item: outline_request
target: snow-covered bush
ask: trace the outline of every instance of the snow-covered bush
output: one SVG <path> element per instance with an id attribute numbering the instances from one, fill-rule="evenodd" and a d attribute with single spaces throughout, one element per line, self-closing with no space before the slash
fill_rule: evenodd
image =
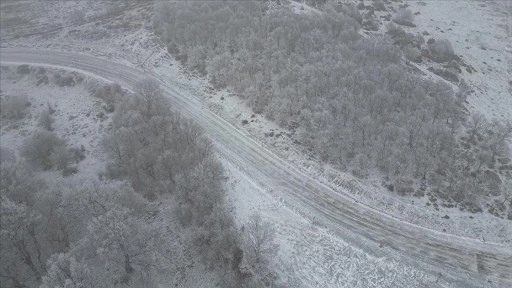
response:
<path id="1" fill-rule="evenodd" d="M 408 46 L 403 49 L 403 50 L 405 57 L 409 60 L 415 62 L 421 62 L 421 58 L 422 56 L 421 52 L 418 48 L 410 46 Z"/>
<path id="2" fill-rule="evenodd" d="M 7 163 L 15 163 L 16 161 L 16 155 L 15 151 L 6 147 L 0 147 L 0 164 Z"/>
<path id="3" fill-rule="evenodd" d="M 26 95 L 19 95 L 17 96 L 5 96 L 1 98 L 0 105 L 0 110 L 2 118 L 13 119 L 18 120 L 23 118 L 26 114 L 26 110 L 30 103 Z"/>
<path id="4" fill-rule="evenodd" d="M 52 131 L 53 130 L 53 126 L 54 120 L 51 114 L 50 108 L 49 107 L 45 109 L 41 112 L 41 113 L 38 120 L 38 127 L 39 127 L 48 131 Z"/>
<path id="5" fill-rule="evenodd" d="M 259 214 L 251 214 L 249 221 L 246 225 L 245 232 L 245 241 L 247 260 L 254 269 L 260 269 L 266 266 L 265 264 L 270 260 L 269 257 L 277 252 L 279 248 L 278 244 L 275 243 L 275 236 L 276 232 L 272 223 L 263 220 Z"/>
<path id="6" fill-rule="evenodd" d="M 374 2 L 375 10 L 380 11 L 386 11 L 385 3 L 381 0 L 378 0 Z"/>
<path id="7" fill-rule="evenodd" d="M 22 202 L 31 205 L 34 203 L 36 197 L 35 193 L 38 189 L 42 189 L 45 187 L 36 176 L 32 168 L 22 161 L 15 162 L 2 162 L 1 166 L 0 166 L 2 178 L 0 182 L 0 191 L 2 195 L 16 202 Z"/>
<path id="8" fill-rule="evenodd" d="M 341 4 L 341 5 L 336 6 L 336 8 L 337 12 L 341 12 L 349 17 L 353 18 L 357 23 L 361 24 L 363 20 L 363 18 L 359 10 L 355 4 L 353 3 L 337 2 Z"/>
<path id="9" fill-rule="evenodd" d="M 205 48 L 201 47 L 196 47 L 191 50 L 188 54 L 188 59 L 187 64 L 192 70 L 196 71 L 202 75 L 206 75 L 206 63 L 205 63 L 207 55 Z"/>
<path id="10" fill-rule="evenodd" d="M 413 22 L 414 20 L 414 16 L 411 10 L 409 9 L 399 9 L 397 13 L 393 19 L 393 23 L 394 22 L 398 24 L 406 26 L 414 26 Z"/>
<path id="11" fill-rule="evenodd" d="M 441 39 L 437 40 L 431 41 L 428 45 L 429 50 L 433 60 L 437 62 L 446 62 L 451 60 L 455 58 L 454 50 L 449 40 L 445 39 Z"/>
<path id="12" fill-rule="evenodd" d="M 59 138 L 55 133 L 45 130 L 39 130 L 34 132 L 31 136 L 27 138 L 23 141 L 23 145 L 20 152 L 27 162 L 32 164 L 35 167 L 41 168 L 45 170 L 52 168 L 54 164 L 52 160 L 53 154 L 59 151 L 66 145 L 65 141 Z"/>
<path id="13" fill-rule="evenodd" d="M 59 87 L 71 87 L 75 86 L 77 81 L 75 79 L 72 75 L 66 75 L 62 76 L 60 73 L 60 71 L 56 71 L 53 78 L 54 83 Z"/>
<path id="14" fill-rule="evenodd" d="M 370 16 L 365 20 L 363 22 L 362 27 L 367 30 L 372 31 L 378 31 L 379 27 L 379 24 L 377 20 L 374 16 Z"/>
<path id="15" fill-rule="evenodd" d="M 24 64 L 22 65 L 17 66 L 16 71 L 19 74 L 26 75 L 31 73 L 31 70 L 29 66 L 30 65 Z"/>
<path id="16" fill-rule="evenodd" d="M 389 23 L 386 27 L 388 32 L 386 32 L 393 40 L 393 44 L 397 45 L 403 49 L 408 46 L 414 47 L 420 49 L 425 42 L 425 41 L 422 35 L 418 34 L 415 35 L 411 33 L 407 33 L 403 28 L 393 23 Z"/>
<path id="17" fill-rule="evenodd" d="M 93 81 L 89 83 L 89 90 L 92 92 L 93 96 L 101 99 L 105 101 L 108 106 L 107 111 L 113 110 L 115 106 L 126 94 L 119 84 L 115 83 L 111 84 L 100 84 Z"/>
<path id="18" fill-rule="evenodd" d="M 393 23 L 389 23 L 386 25 L 387 31 L 386 33 L 390 35 L 390 36 L 394 38 L 397 37 L 404 37 L 401 35 L 404 35 L 406 33 L 404 29 L 401 27 Z"/>

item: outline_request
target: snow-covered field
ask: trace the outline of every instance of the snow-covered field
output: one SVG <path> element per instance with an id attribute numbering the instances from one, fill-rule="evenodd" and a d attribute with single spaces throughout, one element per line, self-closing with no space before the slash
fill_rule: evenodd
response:
<path id="1" fill-rule="evenodd" d="M 253 112 L 244 101 L 228 91 L 216 91 L 209 86 L 207 79 L 185 73 L 178 63 L 167 54 L 164 47 L 150 30 L 151 6 L 131 6 L 123 13 L 114 15 L 114 20 L 100 20 L 87 23 L 88 18 L 95 19 L 95 13 L 84 18 L 85 24 L 62 30 L 47 36 L 34 36 L 28 39 L 23 38 L 8 41 L 1 45 L 18 46 L 27 46 L 81 52 L 111 59 L 143 69 L 148 72 L 152 71 L 160 77 L 183 89 L 189 90 L 202 95 L 206 106 L 252 137 L 263 143 L 268 148 L 304 171 L 314 176 L 335 190 L 349 195 L 359 201 L 400 219 L 422 226 L 452 234 L 496 242 L 508 242 L 512 233 L 512 222 L 486 214 L 474 214 L 442 207 L 437 210 L 432 206 L 426 206 L 427 197 L 417 198 L 401 197 L 391 193 L 381 186 L 378 177 L 363 182 L 347 173 L 334 169 L 328 165 L 322 164 L 307 151 L 295 143 L 295 139 L 291 132 L 281 128 L 275 123 Z M 449 16 L 449 13 L 436 13 L 441 7 L 455 5 L 457 1 L 445 1 L 432 5 L 428 1 L 425 6 L 419 2 L 410 2 L 411 10 L 429 8 L 438 10 L 422 12 L 414 18 L 418 28 L 406 28 L 421 31 L 427 29 L 431 33 L 430 29 L 421 27 L 421 17 L 431 13 L 434 17 Z M 59 11 L 64 11 L 70 15 L 80 9 L 85 9 L 86 1 L 66 1 L 66 4 L 58 9 L 48 9 L 50 14 Z M 507 110 L 507 101 L 511 102 L 512 98 L 497 94 L 496 99 L 502 99 L 490 108 Z M 305 10 L 300 9 L 302 4 L 292 3 L 295 10 L 299 12 L 317 11 L 306 5 Z M 458 3 L 470 11 L 481 9 L 480 5 L 467 6 Z M 457 42 L 452 41 L 457 54 L 461 54 Z M 97 13 L 114 13 L 96 8 Z M 449 30 L 445 28 L 444 32 L 464 31 L 460 29 Z M 476 97 L 476 93 L 470 96 L 470 103 Z M 248 120 L 250 124 L 242 125 L 242 120 Z M 469 29 L 467 25 L 459 24 L 465 29 Z M 429 19 L 425 25 L 433 25 Z M 448 214 L 449 219 L 441 218 Z M 492 75 L 503 76 L 497 72 Z M 61 22 L 65 23 L 66 19 L 61 18 Z M 468 18 L 461 17 L 460 22 Z M 440 26 L 442 22 L 434 25 Z M 506 65 L 506 61 L 500 62 Z"/>
<path id="2" fill-rule="evenodd" d="M 98 81 L 73 72 L 75 78 L 81 78 L 82 82 L 69 87 L 59 87 L 53 83 L 37 85 L 37 79 L 29 75 L 25 76 L 14 73 L 16 67 L 8 66 L 2 66 L 2 75 L 0 83 L 2 96 L 18 97 L 23 95 L 27 96 L 30 103 L 27 116 L 20 120 L 14 120 L 2 119 L 1 132 L 1 147 L 15 151 L 20 149 L 23 139 L 31 134 L 35 128 L 40 113 L 50 105 L 56 112 L 52 115 L 55 120 L 53 127 L 55 133 L 68 142 L 71 147 L 81 148 L 82 145 L 85 150 L 85 159 L 78 164 L 79 174 L 94 178 L 103 167 L 102 161 L 104 156 L 100 146 L 101 137 L 106 130 L 110 122 L 110 118 L 103 108 L 104 103 L 99 99 L 92 97 L 87 85 L 96 85 Z M 55 74 L 65 75 L 70 72 L 47 69 L 45 73 L 50 78 Z"/>
<path id="3" fill-rule="evenodd" d="M 204 105 L 303 171 L 307 172 L 340 193 L 346 193 L 358 201 L 405 221 L 446 233 L 502 243 L 512 241 L 512 222 L 486 214 L 473 214 L 440 207 L 438 211 L 426 206 L 426 198 L 406 198 L 391 194 L 376 181 L 361 182 L 353 177 L 322 164 L 295 143 L 293 135 L 260 115 L 254 115 L 244 101 L 227 91 L 214 91 L 205 79 L 188 74 L 166 53 L 165 48 L 150 31 L 151 7 L 147 5 L 136 6 L 120 14 L 106 11 L 96 3 L 94 12 L 84 14 L 82 24 L 62 29 L 48 35 L 2 41 L 2 46 L 17 46 L 81 52 L 111 59 L 143 69 L 181 88 L 203 95 Z M 355 247 L 286 206 L 267 192 L 270 187 L 262 187 L 224 160 L 229 177 L 230 195 L 240 225 L 246 222 L 251 212 L 259 212 L 268 221 L 275 223 L 281 249 L 273 264 L 284 280 L 297 287 L 447 287 L 451 285 L 442 277 L 421 271 L 390 256 L 379 257 Z M 410 8 L 421 13 L 414 18 L 417 31 L 428 31 L 432 36 L 449 38 L 457 54 L 478 70 L 471 74 L 464 72 L 464 77 L 476 91 L 469 97 L 470 111 L 480 111 L 489 117 L 508 118 L 512 113 L 510 49 L 503 20 L 508 18 L 494 4 L 481 1 L 424 1 L 426 5 L 410 0 Z M 6 79 L 2 76 L 1 88 L 3 94 L 27 93 L 35 110 L 26 121 L 36 121 L 38 113 L 48 102 L 56 107 L 56 131 L 70 142 L 85 146 L 87 157 L 79 166 L 81 173 L 95 173 L 101 156 L 98 150 L 99 139 L 109 120 L 97 117 L 103 109 L 96 99 L 92 98 L 83 84 L 68 88 L 45 86 L 38 87 L 27 79 Z M 58 10 L 45 7 L 45 11 L 60 24 L 69 20 L 55 15 L 69 15 L 99 1 L 66 1 Z M 22 138 L 29 133 L 26 128 L 11 134 L 7 125 L 2 127 L 2 147 L 19 147 Z M 114 13 L 115 20 L 107 18 L 89 22 L 97 14 Z M 477 17 L 486 17 L 488 25 L 474 25 L 471 21 Z M 392 250 L 382 246 L 382 255 L 392 255 Z M 35 26 L 44 25 L 43 21 L 33 20 Z M 300 4 L 295 4 L 294 9 L 300 13 Z M 248 120 L 248 125 L 242 125 L 242 120 Z M 440 218 L 447 215 L 449 219 Z"/>
<path id="4" fill-rule="evenodd" d="M 415 28 L 405 28 L 421 33 L 426 30 L 430 35 L 425 38 L 447 39 L 451 42 L 456 54 L 461 56 L 464 61 L 475 68 L 476 72 L 469 73 L 463 69 L 462 76 L 475 91 L 468 98 L 470 111 L 477 111 L 486 115 L 488 119 L 496 118 L 502 120 L 512 120 L 512 68 L 511 32 L 512 6 L 510 1 L 495 0 L 491 1 L 426 1 L 409 1 L 410 9 L 414 12 L 420 12 L 414 19 Z"/>

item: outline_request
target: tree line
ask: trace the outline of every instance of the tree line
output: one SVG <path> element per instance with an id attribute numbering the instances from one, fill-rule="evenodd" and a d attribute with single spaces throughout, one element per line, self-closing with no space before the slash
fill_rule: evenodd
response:
<path id="1" fill-rule="evenodd" d="M 259 286 L 261 282 L 259 274 L 267 273 L 265 257 L 272 246 L 271 225 L 259 218 L 242 233 L 235 225 L 227 203 L 224 171 L 210 142 L 199 127 L 173 110 L 156 82 L 147 78 L 136 85 L 134 94 L 127 93 L 116 84 L 90 88 L 93 95 L 106 101 L 105 109 L 111 112 L 112 122 L 102 144 L 107 157 L 107 165 L 97 178 L 83 175 L 76 168 L 74 173 L 56 174 L 55 170 L 65 171 L 76 160 L 71 150 L 66 150 L 66 143 L 52 128 L 53 120 L 51 106 L 41 112 L 36 129 L 24 141 L 19 158 L 2 158 L 0 189 L 1 204 L 0 255 L 0 287 L 156 287 L 164 283 L 179 283 L 181 276 L 197 258 L 221 287 Z"/>
<path id="2" fill-rule="evenodd" d="M 475 156 L 462 147 L 468 132 L 468 122 L 464 107 L 468 90 L 453 91 L 449 85 L 425 79 L 410 72 L 402 64 L 402 52 L 388 35 L 362 39 L 358 34 L 361 18 L 354 6 L 349 4 L 333 5 L 325 3 L 321 13 L 297 14 L 287 9 L 268 9 L 264 2 L 254 1 L 179 1 L 157 3 L 153 22 L 155 31 L 167 45 L 169 51 L 189 69 L 206 76 L 216 88 L 230 88 L 247 101 L 256 113 L 263 113 L 266 117 L 291 130 L 302 144 L 322 160 L 364 178 L 373 173 L 379 173 L 390 189 L 405 194 L 423 193 L 415 183 L 425 182 L 432 192 L 450 202 L 457 202 L 471 210 L 480 209 L 491 191 L 498 197 L 503 194 L 502 176 L 487 177 L 473 160 Z M 508 158 L 508 149 L 495 149 L 491 147 L 504 147 L 511 135 L 510 125 L 497 122 L 482 133 L 486 143 L 481 147 L 495 156 L 484 162 L 485 170 L 494 173 L 496 158 Z M 472 172 L 476 176 L 467 178 Z"/>

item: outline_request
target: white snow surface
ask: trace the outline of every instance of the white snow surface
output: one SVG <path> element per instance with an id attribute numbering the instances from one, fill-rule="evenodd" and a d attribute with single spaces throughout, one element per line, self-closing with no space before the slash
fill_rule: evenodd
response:
<path id="1" fill-rule="evenodd" d="M 1 146 L 12 151 L 19 151 L 25 138 L 29 136 L 36 130 L 37 122 L 39 115 L 49 104 L 56 112 L 51 116 L 55 119 L 53 130 L 58 136 L 67 141 L 69 147 L 85 147 L 85 159 L 77 165 L 81 176 L 87 175 L 94 178 L 103 168 L 104 155 L 100 146 L 101 139 L 110 122 L 110 117 L 101 106 L 104 104 L 102 100 L 92 97 L 87 87 L 97 80 L 84 77 L 84 82 L 71 87 L 58 87 L 54 84 L 37 86 L 33 76 L 22 76 L 7 71 L 9 66 L 2 66 L 2 75 L 0 85 L 2 95 L 17 97 L 23 95 L 27 95 L 31 104 L 28 109 L 28 115 L 20 120 L 12 120 L 2 119 L 1 132 Z M 46 70 L 50 73 L 57 73 L 64 75 L 69 72 Z M 49 175 L 58 172 L 48 172 Z M 101 113 L 106 115 L 100 118 Z"/>
<path id="2" fill-rule="evenodd" d="M 275 198 L 267 188 L 263 187 L 251 180 L 250 176 L 246 175 L 227 161 L 222 161 L 229 179 L 228 183 L 229 197 L 234 208 L 235 219 L 240 227 L 245 224 L 252 213 L 259 213 L 265 221 L 272 223 L 275 227 L 277 232 L 276 241 L 280 248 L 277 257 L 272 257 L 271 268 L 280 274 L 281 280 L 288 287 L 426 287 L 436 285 L 441 285 L 445 287 L 456 287 L 441 277 L 424 272 L 393 257 L 393 251 L 385 247 L 379 248 L 384 256 L 377 256 L 369 253 L 345 241 L 320 225 L 314 220 L 304 218 L 298 211 Z M 349 230 L 345 234 L 352 234 Z"/>
<path id="3" fill-rule="evenodd" d="M 9 41 L 1 46 L 37 47 L 57 50 L 76 51 L 106 58 L 151 71 L 180 88 L 201 94 L 204 99 L 204 105 L 288 161 L 340 193 L 345 193 L 357 200 L 402 220 L 440 231 L 446 228 L 446 233 L 497 242 L 508 242 L 512 233 L 512 223 L 486 214 L 473 214 L 440 207 L 440 212 L 424 207 L 426 199 L 403 198 L 389 193 L 377 184 L 363 183 L 353 177 L 322 164 L 293 143 L 293 138 L 281 137 L 265 137 L 264 132 L 288 132 L 260 115 L 251 118 L 253 112 L 241 99 L 227 91 L 213 91 L 207 80 L 185 73 L 178 63 L 172 59 L 152 33 L 146 20 L 141 26 L 127 29 L 121 34 L 112 33 L 108 37 L 97 39 L 82 39 L 83 35 L 96 29 L 93 23 L 65 29 L 47 39 L 36 37 Z M 257 211 L 264 215 L 264 219 L 276 224 L 281 250 L 274 264 L 284 278 L 288 277 L 306 287 L 377 287 L 450 286 L 444 280 L 418 270 L 390 256 L 377 257 L 355 247 L 304 217 L 292 207 L 288 207 L 271 196 L 268 189 L 253 182 L 250 177 L 224 161 L 229 174 L 230 196 L 240 225 L 246 222 L 249 214 Z M 467 22 L 476 17 L 482 17 L 479 11 L 485 11 L 490 18 L 496 12 L 491 4 L 481 7 L 482 1 L 426 1 L 426 7 L 410 0 L 411 10 L 422 12 L 415 19 L 418 31 L 426 30 L 433 35 L 450 39 L 457 54 L 464 55 L 463 59 L 476 68 L 478 72 L 464 76 L 476 91 L 469 100 L 472 111 L 481 111 L 489 117 L 508 118 L 512 110 L 512 98 L 510 94 L 510 47 L 506 38 L 491 25 L 472 26 Z M 47 88 L 32 87 L 32 92 L 22 92 L 31 95 L 40 89 L 41 99 L 34 100 L 38 105 L 52 99 L 62 99 L 60 118 L 77 114 L 81 117 L 55 129 L 72 142 L 87 144 L 86 149 L 91 154 L 97 146 L 97 138 L 89 139 L 92 134 L 102 132 L 102 123 L 83 116 L 88 108 L 95 109 L 94 99 L 77 96 L 84 91 L 75 86 L 73 91 L 54 92 L 51 87 Z M 87 1 L 66 1 L 62 9 L 79 10 Z M 2 145 L 19 145 L 23 133 L 10 139 L 2 137 Z M 16 83 L 2 80 L 2 91 L 16 92 Z M 125 19 L 138 18 L 139 9 L 125 14 Z M 84 164 L 80 171 L 95 171 L 94 164 Z M 468 12 L 457 18 L 448 12 L 461 10 Z M 478 45 L 483 39 L 491 47 L 483 51 Z M 241 125 L 241 119 L 254 120 L 247 125 Z M 473 48 L 465 49 L 466 37 Z M 83 133 L 91 133 L 86 137 L 79 137 Z M 450 219 L 442 219 L 442 215 L 449 215 Z M 483 64 L 482 59 L 488 59 L 487 64 Z M 392 251 L 386 251 L 386 255 L 392 255 Z M 493 63 L 490 72 L 488 63 Z"/>
<path id="4" fill-rule="evenodd" d="M 468 64 L 474 67 L 478 71 L 470 73 L 463 69 L 462 76 L 475 91 L 468 98 L 470 112 L 477 111 L 486 115 L 488 119 L 496 118 L 502 120 L 512 120 L 512 72 L 511 19 L 512 5 L 510 1 L 494 0 L 490 1 L 468 0 L 463 1 L 459 0 L 445 1 L 425 0 L 427 1 L 408 1 L 411 11 L 421 13 L 415 16 L 414 20 L 415 28 L 404 28 L 408 30 L 414 30 L 420 33 L 427 31 L 431 35 L 425 36 L 426 40 L 432 37 L 436 39 L 449 39 L 456 53 Z"/>

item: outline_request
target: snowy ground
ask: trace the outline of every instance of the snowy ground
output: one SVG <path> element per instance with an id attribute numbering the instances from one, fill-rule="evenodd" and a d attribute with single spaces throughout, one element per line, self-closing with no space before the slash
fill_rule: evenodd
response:
<path id="1" fill-rule="evenodd" d="M 512 5 L 510 1 L 504 0 L 456 0 L 450 1 L 425 0 L 421 1 L 392 1 L 385 4 L 386 10 L 373 12 L 379 24 L 379 30 L 375 32 L 369 31 L 364 32 L 368 34 L 376 33 L 381 34 L 387 32 L 385 27 L 390 21 L 384 16 L 393 16 L 398 9 L 403 6 L 411 10 L 414 15 L 413 23 L 416 27 L 401 26 L 406 32 L 422 35 L 427 42 L 430 38 L 449 40 L 453 47 L 456 55 L 460 57 L 465 64 L 474 68 L 476 71 L 469 72 L 464 68 L 458 76 L 469 84 L 473 91 L 468 98 L 468 110 L 472 113 L 476 112 L 483 113 L 489 120 L 494 118 L 504 121 L 512 120 L 512 51 L 510 39 L 512 28 Z M 424 59 L 423 63 L 417 64 L 411 63 L 427 75 L 439 79 L 426 68 L 440 66 L 428 59 Z M 367 0 L 361 2 L 368 6 L 372 6 L 374 2 Z M 363 10 L 362 14 L 368 13 L 368 10 Z"/>
<path id="2" fill-rule="evenodd" d="M 116 14 L 107 9 L 96 8 L 97 13 L 83 18 L 85 23 L 61 30 L 49 35 L 9 40 L 1 45 L 16 46 L 31 46 L 49 49 L 72 51 L 91 54 L 134 66 L 149 72 L 153 71 L 162 78 L 176 86 L 203 96 L 205 106 L 224 118 L 280 156 L 339 192 L 348 194 L 363 203 L 403 220 L 422 226 L 452 234 L 496 242 L 509 242 L 512 234 L 512 223 L 487 214 L 473 214 L 442 207 L 437 211 L 431 206 L 426 206 L 427 197 L 421 198 L 401 197 L 391 193 L 381 186 L 377 176 L 364 183 L 348 174 L 321 163 L 300 146 L 296 144 L 294 135 L 258 114 L 254 114 L 244 101 L 228 91 L 214 91 L 206 80 L 187 73 L 182 69 L 179 63 L 172 59 L 153 33 L 149 31 L 150 25 L 151 6 L 127 6 L 125 13 Z M 66 11 L 71 14 L 80 9 L 85 9 L 85 1 L 76 2 L 66 0 L 66 5 L 50 11 Z M 315 10 L 306 5 L 305 10 L 301 10 L 299 4 L 293 2 L 293 10 L 310 12 Z M 424 6 L 412 1 L 411 8 L 415 11 L 414 4 L 425 10 L 429 5 Z M 97 15 L 113 15 L 114 20 L 103 19 Z M 502 105 L 495 104 L 496 109 L 505 109 L 506 103 Z M 417 16 L 415 22 L 421 23 L 421 14 Z M 249 125 L 242 125 L 242 120 L 249 120 Z M 91 22 L 87 19 L 100 19 Z M 445 214 L 451 218 L 444 219 Z"/>
<path id="3" fill-rule="evenodd" d="M 280 244 L 279 255 L 272 263 L 272 269 L 280 274 L 281 281 L 294 287 L 366 287 L 371 286 L 392 287 L 430 286 L 437 283 L 451 288 L 449 283 L 441 277 L 423 272 L 390 256 L 376 256 L 351 245 L 324 228 L 303 217 L 292 207 L 288 207 L 267 193 L 265 189 L 254 182 L 227 161 L 222 161 L 228 176 L 229 199 L 234 208 L 237 223 L 241 226 L 248 221 L 248 216 L 255 212 L 262 214 L 264 219 L 275 225 L 277 232 L 276 242 Z M 110 122 L 110 115 L 105 113 L 103 101 L 92 96 L 88 87 L 99 84 L 99 80 L 88 78 L 73 72 L 75 78 L 83 77 L 83 82 L 71 87 L 58 87 L 54 83 L 38 85 L 34 76 L 22 76 L 13 72 L 15 68 L 11 66 L 3 66 L 1 79 L 2 95 L 16 96 L 27 95 L 31 105 L 25 118 L 19 121 L 2 119 L 1 132 L 2 147 L 17 151 L 25 137 L 29 136 L 36 126 L 37 117 L 49 103 L 56 111 L 53 115 L 55 119 L 54 131 L 72 146 L 84 145 L 86 149 L 86 159 L 79 164 L 79 173 L 73 177 L 86 181 L 97 178 L 97 173 L 103 169 L 105 156 L 101 149 L 100 142 Z M 181 287 L 206 287 L 213 275 L 205 276 L 206 271 L 190 257 L 190 252 L 184 251 L 179 261 L 186 264 L 191 270 L 178 272 L 179 276 L 172 280 Z M 167 221 L 173 218 L 169 211 L 163 209 L 158 218 Z M 65 76 L 67 72 L 46 68 L 46 74 L 51 75 L 59 74 Z M 393 255 L 392 251 L 383 246 L 378 254 Z M 47 177 L 59 177 L 56 172 L 44 172 Z M 194 277 L 190 275 L 203 275 L 204 277 Z M 176 223 L 169 223 L 169 228 Z"/>
<path id="4" fill-rule="evenodd" d="M 470 112 L 477 111 L 485 114 L 488 119 L 496 118 L 502 120 L 512 120 L 512 49 L 510 40 L 512 12 L 512 6 L 510 1 L 495 0 L 491 1 L 480 1 L 476 0 L 466 1 L 426 1 L 409 1 L 410 9 L 421 14 L 415 16 L 414 23 L 417 27 L 405 29 L 420 32 L 427 31 L 430 35 L 424 37 L 439 39 L 445 38 L 451 42 L 456 54 L 461 56 L 464 61 L 475 68 L 477 72 L 469 73 L 463 69 L 461 77 L 466 80 L 475 91 L 468 99 Z"/>
<path id="5" fill-rule="evenodd" d="M 72 87 L 58 87 L 54 83 L 37 85 L 37 80 L 32 76 L 23 76 L 13 72 L 14 67 L 2 66 L 2 75 L 0 84 L 2 96 L 16 96 L 27 95 L 31 105 L 27 108 L 28 114 L 22 120 L 12 120 L 2 119 L 1 132 L 1 146 L 12 151 L 19 150 L 25 137 L 29 136 L 36 128 L 39 115 L 49 104 L 56 112 L 52 115 L 55 120 L 53 127 L 56 134 L 65 139 L 70 147 L 84 147 L 86 158 L 77 165 L 81 175 L 87 175 L 94 178 L 103 167 L 102 161 L 104 156 L 100 146 L 101 137 L 108 127 L 110 120 L 109 114 L 105 113 L 102 101 L 91 96 L 88 85 L 93 85 L 98 81 L 75 74 L 74 75 L 83 79 L 83 83 L 78 83 Z M 46 69 L 46 73 L 50 78 L 56 74 L 64 75 L 68 72 Z"/>
<path id="6" fill-rule="evenodd" d="M 392 250 L 381 246 L 379 253 L 386 256 L 377 256 L 368 253 L 346 242 L 342 239 L 313 221 L 303 218 L 292 207 L 288 207 L 270 194 L 264 192 L 265 188 L 253 182 L 250 177 L 241 173 L 237 168 L 232 166 L 228 161 L 222 161 L 229 178 L 228 184 L 230 197 L 239 226 L 244 225 L 252 213 L 262 214 L 263 220 L 273 223 L 277 231 L 276 242 L 280 245 L 279 257 L 275 257 L 271 263 L 273 269 L 279 273 L 283 282 L 292 287 L 450 287 L 456 287 L 446 281 L 442 276 L 429 274 L 393 258 Z"/>
<path id="7" fill-rule="evenodd" d="M 361 183 L 356 179 L 320 163 L 294 143 L 294 136 L 260 115 L 252 117 L 253 113 L 242 100 L 226 91 L 212 91 L 206 80 L 184 73 L 177 62 L 170 58 L 164 48 L 149 30 L 151 7 L 142 6 L 129 9 L 112 20 L 100 20 L 64 29 L 48 35 L 2 41 L 2 46 L 19 46 L 83 52 L 111 59 L 151 71 L 180 87 L 203 95 L 204 105 L 262 143 L 276 153 L 341 193 L 346 193 L 358 200 L 403 220 L 447 233 L 498 242 L 510 241 L 512 233 L 512 223 L 486 214 L 470 214 L 440 207 L 439 212 L 425 206 L 426 199 L 403 198 L 390 194 L 377 184 Z M 394 259 L 376 257 L 356 248 L 305 219 L 264 192 L 250 178 L 225 163 L 230 174 L 231 197 L 241 224 L 245 222 L 250 212 L 259 211 L 266 219 L 276 223 L 281 247 L 278 259 L 274 264 L 282 273 L 308 287 L 357 287 L 380 286 L 394 287 L 433 286 L 449 286 L 442 278 L 438 279 Z M 54 96 L 67 100 L 67 108 L 58 115 L 64 119 L 70 116 L 79 115 L 76 121 L 55 121 L 69 124 L 56 128 L 74 142 L 87 144 L 86 151 L 94 151 L 95 139 L 88 143 L 80 134 L 103 130 L 104 122 L 94 120 L 94 112 L 88 118 L 86 111 L 96 111 L 93 100 L 87 102 L 81 97 L 65 99 L 70 95 L 80 95 L 81 87 L 73 87 L 74 91 L 58 92 Z M 512 110 L 509 86 L 503 86 L 486 84 L 494 95 L 488 99 L 477 91 L 470 100 L 471 107 L 480 109 L 489 116 L 508 116 Z M 485 75 L 473 75 L 476 81 L 490 77 L 498 81 L 504 77 L 510 78 L 510 73 L 507 69 L 508 54 L 492 54 L 495 63 L 502 63 L 500 70 L 487 71 Z M 66 1 L 60 10 L 49 11 L 50 16 L 59 15 L 59 11 L 67 13 L 83 10 L 88 1 Z M 450 13 L 423 10 L 416 18 L 417 29 L 426 29 L 432 26 L 430 19 L 421 21 L 420 16 L 435 13 L 449 17 Z M 472 31 L 462 17 L 457 27 L 450 31 L 445 27 L 445 33 L 468 33 Z M 37 104 L 44 103 L 53 97 L 51 88 L 32 87 L 33 91 L 40 89 L 43 96 Z M 415 9 L 439 9 L 429 1 L 425 7 L 411 1 L 410 4 Z M 9 89 L 17 89 L 15 83 L 2 81 L 2 94 Z M 464 60 L 470 62 L 480 72 L 485 70 L 468 55 Z M 483 50 L 474 46 L 474 57 L 483 52 L 496 51 L 489 49 Z M 458 55 L 462 53 L 457 45 L 465 45 L 450 38 Z M 18 145 L 22 135 L 13 136 L 12 145 Z M 467 9 L 485 8 L 472 3 Z M 496 39 L 499 45 L 506 43 L 506 39 Z M 455 7 L 455 1 L 443 1 Z M 248 126 L 240 123 L 245 119 L 249 121 Z M 82 104 L 72 106 L 73 100 Z M 445 215 L 449 215 L 451 219 L 441 219 Z M 430 34 L 443 32 L 429 30 Z M 374 282 L 361 282 L 364 278 Z M 93 14 L 83 18 L 95 18 Z M 463 6 L 466 1 L 457 1 Z M 99 14 L 106 12 L 98 8 Z M 61 17 L 56 21 L 67 21 Z M 479 82 L 469 82 L 476 86 Z M 2 137 L 2 147 L 6 138 Z M 508 94 L 500 93 L 504 89 Z M 85 171 L 88 167 L 79 167 Z"/>

